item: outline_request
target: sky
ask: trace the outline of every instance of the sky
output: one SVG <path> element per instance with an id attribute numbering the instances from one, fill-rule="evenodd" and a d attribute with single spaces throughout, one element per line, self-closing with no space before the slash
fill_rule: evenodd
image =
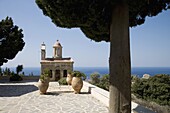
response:
<path id="1" fill-rule="evenodd" d="M 83 34 L 79 28 L 75 28 L 69 29 L 56 27 L 51 21 L 49 17 L 43 15 L 42 11 L 38 7 L 35 2 L 35 0 L 0 0 L 0 20 L 4 19 L 8 16 L 13 18 L 14 24 L 18 26 L 23 30 L 25 45 L 22 51 L 20 51 L 14 59 L 10 60 L 1 67 L 15 67 L 22 64 L 25 67 L 40 67 L 40 52 L 41 52 L 40 48 L 43 41 L 46 45 L 46 51 L 47 57 L 53 57 L 53 45 L 58 39 L 63 47 L 63 57 L 71 57 L 74 61 L 74 67 L 108 67 L 110 63 L 108 63 L 110 51 L 110 43 L 103 42 L 95 42 L 89 39 Z M 132 67 L 170 67 L 170 10 L 168 11 L 164 11 L 155 17 L 147 17 L 144 24 L 136 27 L 130 28 L 131 63 Z"/>

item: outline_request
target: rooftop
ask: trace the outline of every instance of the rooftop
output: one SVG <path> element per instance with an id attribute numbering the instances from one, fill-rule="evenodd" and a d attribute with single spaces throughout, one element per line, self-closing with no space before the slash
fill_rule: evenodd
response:
<path id="1" fill-rule="evenodd" d="M 45 58 L 45 60 L 41 60 L 41 62 L 58 62 L 56 63 L 63 62 L 74 62 L 72 58 L 68 57 L 70 58 Z"/>
<path id="2" fill-rule="evenodd" d="M 54 43 L 53 48 L 58 47 L 62 47 L 58 39 L 55 44 Z"/>

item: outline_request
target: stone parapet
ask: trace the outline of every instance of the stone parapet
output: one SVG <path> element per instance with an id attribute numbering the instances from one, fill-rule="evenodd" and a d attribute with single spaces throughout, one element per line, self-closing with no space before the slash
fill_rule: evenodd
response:
<path id="1" fill-rule="evenodd" d="M 83 81 L 83 86 L 82 90 L 85 92 L 87 92 L 91 94 L 92 96 L 100 101 L 108 107 L 109 107 L 109 92 L 100 88 L 85 81 Z M 132 101 L 131 104 L 131 109 L 132 109 L 131 113 L 155 113 L 155 112 L 147 108 L 136 103 Z"/>
<path id="2" fill-rule="evenodd" d="M 86 92 L 88 92 L 103 103 L 108 107 L 109 107 L 109 92 L 98 87 L 87 82 L 83 81 L 83 86 L 82 90 Z"/>
<path id="3" fill-rule="evenodd" d="M 23 80 L 28 81 L 38 81 L 40 76 L 22 76 Z M 10 77 L 11 76 L 0 76 L 0 81 L 9 81 Z"/>

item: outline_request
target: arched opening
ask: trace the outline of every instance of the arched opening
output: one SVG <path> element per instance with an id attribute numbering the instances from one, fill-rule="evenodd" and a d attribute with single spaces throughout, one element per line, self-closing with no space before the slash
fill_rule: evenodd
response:
<path id="1" fill-rule="evenodd" d="M 63 77 L 67 77 L 67 70 L 63 70 Z"/>
<path id="2" fill-rule="evenodd" d="M 60 78 L 60 70 L 56 70 L 55 73 L 55 79 L 57 82 Z"/>
<path id="3" fill-rule="evenodd" d="M 52 78 L 52 70 L 50 70 L 50 74 L 49 72 L 50 75 L 50 78 Z"/>

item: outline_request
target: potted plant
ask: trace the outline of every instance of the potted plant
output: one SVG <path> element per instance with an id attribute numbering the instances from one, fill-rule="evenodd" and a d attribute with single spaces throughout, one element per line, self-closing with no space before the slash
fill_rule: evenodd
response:
<path id="1" fill-rule="evenodd" d="M 83 86 L 83 81 L 84 79 L 86 79 L 86 75 L 83 73 L 79 71 L 74 71 L 72 73 L 73 78 L 72 78 L 72 82 L 71 82 L 72 88 L 74 89 L 74 92 L 75 94 L 80 93 L 81 90 Z M 82 80 L 83 79 L 83 80 Z"/>
<path id="2" fill-rule="evenodd" d="M 68 72 L 66 80 L 68 85 L 71 85 L 72 80 L 73 76 L 72 75 L 72 71 L 68 71 Z"/>
<path id="3" fill-rule="evenodd" d="M 50 75 L 50 71 L 47 69 L 43 70 L 45 71 L 40 75 L 40 78 L 38 82 L 38 89 L 39 87 L 40 94 L 46 94 L 46 92 L 49 86 L 49 82 L 50 78 L 49 80 Z"/>

